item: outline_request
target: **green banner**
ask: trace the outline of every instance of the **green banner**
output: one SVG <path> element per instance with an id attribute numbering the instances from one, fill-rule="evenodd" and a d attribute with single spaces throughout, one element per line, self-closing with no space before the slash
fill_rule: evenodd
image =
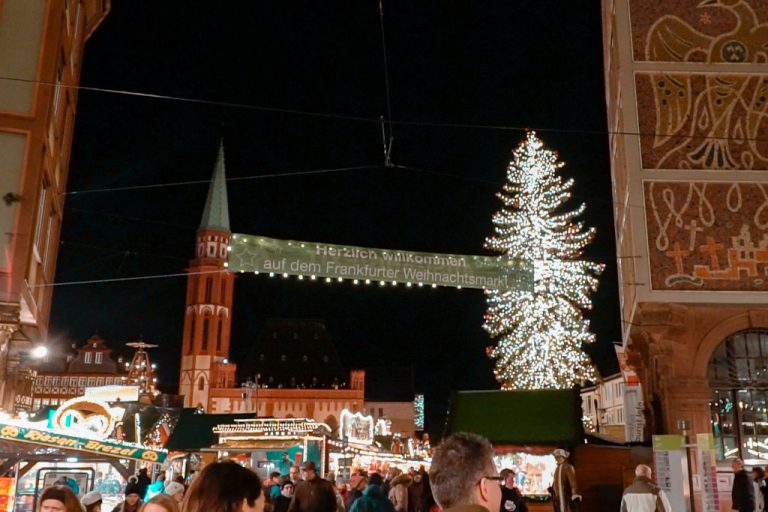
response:
<path id="1" fill-rule="evenodd" d="M 160 449 L 156 449 L 108 440 L 97 440 L 77 437 L 57 432 L 10 424 L 0 424 L 0 439 L 29 443 L 43 446 L 84 452 L 121 459 L 130 459 L 160 463 L 166 459 L 167 451 Z"/>
<path id="2" fill-rule="evenodd" d="M 530 262 L 510 258 L 414 252 L 309 242 L 279 240 L 255 235 L 232 234 L 227 268 L 234 272 L 252 272 L 298 276 L 312 279 L 323 278 L 337 280 L 349 280 L 368 283 L 443 286 L 448 287 L 531 291 L 533 287 L 533 270 Z"/>
<path id="3" fill-rule="evenodd" d="M 653 451 L 669 451 L 684 450 L 684 444 L 685 444 L 683 436 L 679 435 L 654 435 L 652 439 L 653 441 Z"/>

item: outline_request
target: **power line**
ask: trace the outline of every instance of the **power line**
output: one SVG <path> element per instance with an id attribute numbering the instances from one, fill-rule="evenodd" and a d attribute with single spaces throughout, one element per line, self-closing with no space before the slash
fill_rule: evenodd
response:
<path id="1" fill-rule="evenodd" d="M 175 227 L 193 230 L 197 229 L 196 227 L 187 225 L 150 219 L 140 217 L 128 216 L 92 210 L 83 209 L 71 207 L 66 203 L 65 208 L 68 211 L 92 215 L 98 215 L 115 218 L 142 222 L 173 227 Z"/>
<path id="2" fill-rule="evenodd" d="M 382 120 L 378 118 L 292 109 L 251 104 L 168 95 L 99 87 L 57 83 L 45 81 L 4 76 L 0 76 L 0 80 L 28 83 L 86 91 L 189 103 L 227 107 L 321 118 L 380 124 Z M 540 127 L 450 122 L 446 122 L 391 119 L 387 122 L 393 125 L 485 130 L 514 131 L 524 132 L 530 130 L 545 133 L 567 133 L 589 135 L 610 135 L 652 137 L 662 137 L 699 140 L 735 140 L 741 142 L 768 142 L 768 138 L 680 134 L 635 131 Z"/>
<path id="3" fill-rule="evenodd" d="M 383 0 L 379 0 L 380 27 L 382 46 L 382 50 L 384 74 L 387 112 L 387 120 L 389 128 L 389 136 L 388 141 L 382 126 L 382 131 L 384 147 L 384 166 L 391 166 L 391 153 L 393 141 L 392 118 L 390 91 L 387 54 L 385 33 L 384 24 L 384 13 Z"/>
<path id="4" fill-rule="evenodd" d="M 158 274 L 119 278 L 109 278 L 88 280 L 61 282 L 37 284 L 30 287 L 33 288 L 68 286 L 86 284 L 94 284 L 114 282 L 120 282 L 144 280 L 157 279 L 175 277 L 184 277 L 192 275 L 212 274 L 224 272 L 228 270 L 216 270 L 214 271 L 187 272 L 164 274 Z"/>
<path id="5" fill-rule="evenodd" d="M 190 258 L 183 258 L 176 256 L 139 251 L 132 249 L 120 249 L 112 247 L 105 247 L 86 243 L 62 240 L 61 239 L 60 244 L 65 245 L 69 245 L 98 250 L 115 254 L 121 254 L 125 256 L 144 256 L 154 258 L 163 258 L 184 261 L 188 261 Z"/>
<path id="6" fill-rule="evenodd" d="M 240 181 L 258 179 L 264 179 L 280 177 L 287 177 L 344 172 L 354 170 L 362 170 L 376 168 L 380 168 L 380 165 L 366 165 L 364 166 L 357 166 L 307 171 L 277 173 L 262 175 L 254 175 L 242 177 L 232 177 L 226 178 L 226 181 Z M 156 184 L 136 185 L 120 187 L 110 187 L 99 189 L 88 189 L 64 192 L 65 195 L 79 195 L 91 193 L 96 193 L 120 191 L 148 189 L 189 185 L 209 184 L 211 180 L 192 180 L 188 181 L 162 183 Z"/>

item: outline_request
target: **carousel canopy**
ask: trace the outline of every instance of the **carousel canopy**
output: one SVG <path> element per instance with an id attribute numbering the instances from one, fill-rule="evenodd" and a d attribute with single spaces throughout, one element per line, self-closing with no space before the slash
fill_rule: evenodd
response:
<path id="1" fill-rule="evenodd" d="M 455 393 L 452 398 L 447 423 L 447 434 L 460 431 L 472 432 L 485 436 L 494 444 L 535 445 L 573 445 L 581 443 L 584 435 L 581 420 L 581 402 L 577 392 L 569 390 L 543 390 L 539 391 L 463 391 Z"/>

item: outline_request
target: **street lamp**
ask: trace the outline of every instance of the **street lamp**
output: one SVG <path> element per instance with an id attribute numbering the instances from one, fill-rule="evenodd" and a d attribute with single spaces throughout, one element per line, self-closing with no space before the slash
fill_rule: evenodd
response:
<path id="1" fill-rule="evenodd" d="M 40 359 L 45 357 L 48 353 L 48 349 L 45 345 L 40 345 L 36 347 L 29 353 L 35 358 Z"/>

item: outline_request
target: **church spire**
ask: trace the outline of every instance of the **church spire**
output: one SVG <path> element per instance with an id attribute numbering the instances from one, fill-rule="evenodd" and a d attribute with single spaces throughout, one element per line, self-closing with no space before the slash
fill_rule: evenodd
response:
<path id="1" fill-rule="evenodd" d="M 225 173 L 223 138 L 220 143 L 218 154 L 212 178 L 210 184 L 199 231 L 220 231 L 229 233 L 230 231 Z"/>

